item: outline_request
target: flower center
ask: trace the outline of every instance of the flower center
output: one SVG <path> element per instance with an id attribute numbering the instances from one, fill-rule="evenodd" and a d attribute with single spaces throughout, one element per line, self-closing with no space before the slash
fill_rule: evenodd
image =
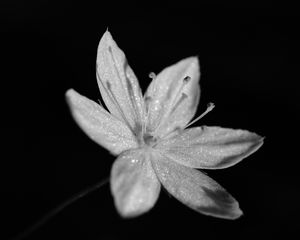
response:
<path id="1" fill-rule="evenodd" d="M 146 132 L 143 136 L 144 143 L 149 146 L 153 146 L 157 141 L 157 139 L 151 135 L 147 133 Z"/>

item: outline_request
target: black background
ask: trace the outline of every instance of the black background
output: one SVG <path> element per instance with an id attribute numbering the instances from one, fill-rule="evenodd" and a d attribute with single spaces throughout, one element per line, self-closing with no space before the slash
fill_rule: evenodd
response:
<path id="1" fill-rule="evenodd" d="M 3 142 L 1 146 L 1 201 L 0 217 L 3 221 L 0 239 L 9 239 L 35 222 L 51 209 L 74 194 L 108 177 L 115 157 L 89 139 L 78 127 L 72 119 L 65 101 L 64 93 L 71 88 L 96 101 L 100 98 L 95 76 L 95 65 L 97 45 L 102 35 L 108 27 L 114 38 L 126 55 L 144 90 L 150 82 L 149 71 L 157 73 L 167 66 L 188 56 L 199 55 L 202 75 L 200 83 L 202 91 L 198 114 L 204 111 L 208 102 L 214 102 L 217 108 L 194 125 L 211 125 L 247 129 L 266 137 L 264 147 L 233 168 L 206 172 L 238 199 L 245 215 L 237 221 L 216 219 L 196 213 L 162 191 L 158 202 L 150 212 L 135 219 L 124 220 L 119 217 L 114 207 L 108 184 L 70 206 L 34 233 L 27 239 L 149 239 L 158 238 L 183 239 L 244 239 L 285 237 L 298 232 L 299 222 L 298 138 L 299 110 L 297 83 L 299 79 L 299 44 L 297 16 L 297 10 L 292 7 L 270 4 L 255 6 L 244 6 L 208 4 L 197 5 L 185 1 L 178 5 L 170 2 L 169 6 L 153 5 L 126 5 L 95 3 L 76 3 L 72 1 L 53 2 L 49 1 L 8 1 L 1 4 L 1 137 Z"/>

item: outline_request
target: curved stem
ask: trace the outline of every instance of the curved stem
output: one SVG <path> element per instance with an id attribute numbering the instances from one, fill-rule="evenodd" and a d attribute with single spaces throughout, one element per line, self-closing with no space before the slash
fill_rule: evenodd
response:
<path id="1" fill-rule="evenodd" d="M 107 178 L 91 186 L 72 196 L 68 199 L 60 204 L 42 217 L 42 218 L 35 223 L 30 226 L 18 235 L 15 237 L 10 240 L 22 240 L 29 236 L 31 234 L 46 223 L 52 218 L 74 202 L 103 186 L 109 181 L 109 178 Z"/>

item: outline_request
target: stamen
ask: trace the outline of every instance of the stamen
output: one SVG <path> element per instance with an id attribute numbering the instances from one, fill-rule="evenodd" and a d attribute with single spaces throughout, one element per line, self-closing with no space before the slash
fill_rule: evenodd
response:
<path id="1" fill-rule="evenodd" d="M 150 101 L 152 101 L 152 97 L 148 96 L 145 96 L 144 99 L 146 112 L 147 116 L 148 114 L 148 113 Z"/>
<path id="2" fill-rule="evenodd" d="M 165 139 L 170 137 L 170 135 L 179 135 L 181 134 L 183 129 L 179 127 L 174 127 L 176 128 L 172 131 L 163 136 L 161 137 L 163 138 L 158 138 L 156 144 L 158 144 Z"/>
<path id="3" fill-rule="evenodd" d="M 144 95 L 146 96 L 144 96 L 145 108 L 145 119 L 148 119 L 149 113 L 149 105 L 152 100 L 152 97 Z M 143 125 L 143 132 L 144 132 L 148 131 L 146 129 L 146 123 L 147 125 L 146 121 L 148 120 L 146 120 Z"/>
<path id="4" fill-rule="evenodd" d="M 104 108 L 102 104 L 100 99 L 98 99 L 99 105 Z"/>
<path id="5" fill-rule="evenodd" d="M 171 112 L 168 112 L 167 114 L 169 117 L 169 114 L 173 112 L 186 97 L 188 97 L 187 94 L 183 93 L 182 94 L 182 90 L 187 83 L 191 80 L 191 78 L 190 76 L 186 76 L 182 79 L 182 83 L 178 89 L 175 96 L 170 104 L 170 106 L 176 105 L 171 109 Z M 157 129 L 161 126 L 160 125 L 163 117 L 167 117 L 165 116 L 167 115 L 159 113 L 158 125 L 154 128 Z M 166 100 L 170 99 L 171 95 L 172 92 L 174 87 L 171 87 L 168 92 L 167 95 Z M 163 104 L 161 112 L 165 112 L 164 111 L 165 106 Z"/>
<path id="6" fill-rule="evenodd" d="M 181 85 L 177 92 L 175 97 L 173 101 L 174 102 L 176 102 L 179 97 L 179 95 L 182 91 L 183 87 L 191 80 L 191 77 L 189 76 L 185 76 L 187 77 L 184 77 Z"/>
<path id="7" fill-rule="evenodd" d="M 142 143 L 143 130 L 143 126 L 139 123 L 135 123 L 134 130 L 134 135 L 135 135 L 139 145 Z"/>
<path id="8" fill-rule="evenodd" d="M 108 50 L 111 56 L 112 62 L 113 60 L 113 65 L 115 69 L 115 72 L 118 77 L 117 77 L 119 81 L 121 86 L 125 89 L 127 88 L 129 97 L 129 101 L 130 100 L 132 104 L 133 102 L 133 90 L 131 84 L 131 83 L 128 78 L 126 74 L 126 69 L 128 66 L 127 60 L 126 59 L 124 60 L 123 69 L 126 80 L 126 87 L 124 85 L 121 76 L 120 76 L 118 67 L 117 62 L 114 57 L 111 46 L 110 47 L 109 45 Z M 137 117 L 136 109 L 134 109 L 134 112 Z"/>
<path id="9" fill-rule="evenodd" d="M 108 90 L 111 96 L 111 97 L 115 103 L 115 104 L 117 107 L 123 119 L 131 130 L 133 131 L 133 130 L 127 119 L 124 114 L 114 94 L 111 89 L 111 85 L 108 81 L 106 82 L 107 88 Z"/>
<path id="10" fill-rule="evenodd" d="M 124 69 L 125 75 L 127 87 L 128 92 L 132 107 L 133 107 L 133 112 L 135 116 L 137 122 L 140 122 L 138 123 L 144 122 L 144 120 L 141 115 L 139 111 L 136 99 L 135 93 L 133 89 L 132 83 L 129 78 L 130 77 L 127 73 L 128 64 L 126 60 L 123 67 Z"/>
<path id="11" fill-rule="evenodd" d="M 125 74 L 126 83 L 129 97 L 132 105 L 133 107 L 134 113 L 136 117 L 137 118 L 141 117 L 139 116 L 136 103 L 133 89 L 132 85 L 127 75 Z M 126 74 L 126 68 L 124 65 L 124 71 Z"/>
<path id="12" fill-rule="evenodd" d="M 207 106 L 207 108 L 205 112 L 203 113 L 198 117 L 191 122 L 186 126 L 184 127 L 186 128 L 188 127 L 203 117 L 209 112 L 212 111 L 215 106 L 213 103 L 209 103 Z"/>
<path id="13" fill-rule="evenodd" d="M 118 70 L 117 63 L 114 57 L 111 46 L 109 46 L 108 49 L 109 53 L 110 51 L 111 59 L 112 59 L 115 70 L 116 73 L 121 86 L 127 90 L 128 94 L 127 98 L 129 98 L 129 100 L 131 103 L 133 110 L 133 115 L 134 113 L 136 120 L 137 118 L 139 122 L 143 122 L 141 121 L 141 117 L 139 114 L 135 99 L 135 98 L 132 85 L 127 75 L 127 71 L 128 64 L 126 59 L 124 60 L 123 69 L 126 82 L 126 88 L 124 85 L 121 77 Z M 122 113 L 122 111 L 121 107 L 119 107 L 121 111 Z M 121 114 L 125 117 L 124 113 Z M 128 124 L 127 118 L 126 121 Z M 116 101 L 116 98 L 115 99 Z"/>
<path id="14" fill-rule="evenodd" d="M 172 109 L 170 113 L 171 115 L 176 109 L 177 108 L 178 108 L 181 103 L 188 97 L 187 94 L 183 93 L 182 92 L 181 98 L 180 98 Z"/>
<path id="15" fill-rule="evenodd" d="M 191 77 L 189 76 L 185 76 L 183 79 L 183 84 L 182 84 L 177 92 L 172 104 L 172 106 L 175 101 L 175 104 L 170 113 L 171 114 L 175 111 L 182 102 L 182 101 L 188 97 L 188 95 L 186 93 L 182 93 L 182 92 L 183 87 L 191 80 Z M 180 99 L 179 96 L 180 92 L 181 93 L 183 94 L 181 94 Z"/>
<path id="16" fill-rule="evenodd" d="M 103 81 L 100 77 L 98 71 L 96 71 L 96 75 L 99 80 L 99 81 L 101 84 L 107 95 L 116 106 L 117 106 L 120 113 L 126 122 L 126 119 L 125 119 L 122 111 L 118 103 L 111 90 L 111 84 L 108 82 L 106 82 L 106 87 Z M 130 126 L 129 124 L 128 126 Z"/>

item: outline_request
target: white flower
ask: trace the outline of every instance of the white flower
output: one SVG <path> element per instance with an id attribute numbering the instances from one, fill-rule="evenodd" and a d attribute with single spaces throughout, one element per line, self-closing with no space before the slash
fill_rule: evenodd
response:
<path id="1" fill-rule="evenodd" d="M 119 155 L 112 168 L 110 183 L 115 205 L 121 216 L 130 217 L 140 215 L 153 207 L 159 196 L 161 185 L 171 194 L 180 201 L 198 212 L 220 218 L 235 219 L 242 215 L 238 202 L 217 183 L 206 175 L 195 169 L 220 169 L 230 167 L 257 150 L 263 143 L 263 138 L 254 133 L 243 130 L 235 130 L 226 128 L 205 126 L 186 129 L 197 109 L 200 95 L 199 79 L 200 75 L 198 59 L 194 57 L 187 58 L 165 69 L 158 76 L 151 75 L 153 79 L 144 96 L 142 94 L 137 79 L 128 64 L 124 54 L 112 38 L 111 34 L 107 31 L 100 40 L 97 57 L 97 81 L 104 102 L 109 112 L 95 102 L 79 94 L 71 88 L 66 94 L 73 117 L 85 133 L 94 141 L 115 155 Z M 212 104 L 205 113 L 212 109 Z"/>

